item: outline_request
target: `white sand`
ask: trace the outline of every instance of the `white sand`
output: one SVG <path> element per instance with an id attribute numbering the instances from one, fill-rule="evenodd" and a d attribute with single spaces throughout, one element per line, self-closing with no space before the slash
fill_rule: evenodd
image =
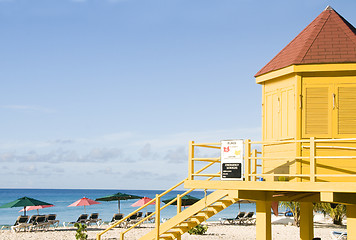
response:
<path id="1" fill-rule="evenodd" d="M 256 235 L 256 225 L 225 225 L 215 222 L 208 222 L 208 232 L 204 235 L 190 235 L 187 233 L 182 236 L 182 240 L 191 240 L 195 239 L 212 240 L 218 239 L 229 240 L 235 239 L 242 240 L 254 240 Z M 71 240 L 75 239 L 75 227 L 69 227 L 67 228 L 58 228 L 54 230 L 30 232 L 21 232 L 13 233 L 8 230 L 4 230 L 0 231 L 0 240 L 40 240 L 44 239 L 63 240 Z M 299 240 L 299 227 L 288 225 L 289 222 L 293 222 L 291 218 L 281 217 L 272 217 L 272 232 L 274 240 Z M 330 235 L 331 231 L 346 231 L 346 226 L 341 226 L 333 225 L 330 219 L 325 219 L 317 215 L 314 219 L 318 221 L 314 224 L 314 236 L 319 237 L 323 240 L 330 240 L 332 239 Z M 154 226 L 153 224 L 144 224 L 139 228 L 137 228 L 125 234 L 125 239 L 132 240 L 138 239 L 146 233 L 152 230 Z M 116 228 L 103 235 L 102 239 L 110 240 L 119 239 L 119 233 L 125 229 L 121 228 Z M 96 239 L 96 234 L 105 229 L 105 225 L 99 228 L 92 226 L 88 228 L 89 239 L 93 240 Z"/>

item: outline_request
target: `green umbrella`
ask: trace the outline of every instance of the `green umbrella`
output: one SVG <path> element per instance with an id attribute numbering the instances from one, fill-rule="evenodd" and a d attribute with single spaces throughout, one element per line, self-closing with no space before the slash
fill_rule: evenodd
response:
<path id="1" fill-rule="evenodd" d="M 185 207 L 185 206 L 189 206 L 194 204 L 195 203 L 201 199 L 194 197 L 190 195 L 186 195 L 182 197 L 181 198 L 181 203 L 182 201 L 181 205 Z M 161 201 L 164 202 L 166 204 L 175 199 L 176 198 L 172 198 L 170 199 L 165 200 Z M 173 205 L 177 205 L 177 201 L 176 201 L 171 204 Z"/>
<path id="2" fill-rule="evenodd" d="M 53 205 L 53 204 L 45 202 L 31 198 L 27 197 L 22 197 L 12 202 L 5 204 L 1 206 L 0 207 L 1 208 L 7 208 L 20 207 L 24 207 L 24 214 L 26 217 L 26 207 L 29 206 L 49 205 Z"/>
<path id="3" fill-rule="evenodd" d="M 120 200 L 137 199 L 141 199 L 142 197 L 134 195 L 126 194 L 118 192 L 118 193 L 95 199 L 95 201 L 118 201 L 118 211 L 120 214 Z"/>

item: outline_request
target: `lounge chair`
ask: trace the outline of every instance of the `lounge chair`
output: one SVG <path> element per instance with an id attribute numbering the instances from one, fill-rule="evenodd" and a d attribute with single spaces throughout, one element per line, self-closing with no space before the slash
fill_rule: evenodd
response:
<path id="1" fill-rule="evenodd" d="M 90 226 L 90 224 L 94 223 L 98 225 L 96 226 L 100 226 L 102 219 L 99 219 L 99 213 L 92 213 L 89 218 L 86 222 L 87 225 Z"/>
<path id="2" fill-rule="evenodd" d="M 28 225 L 27 221 L 29 220 L 29 216 L 19 216 L 15 222 L 13 226 L 11 226 L 11 231 L 18 231 L 22 229 L 25 231 L 27 230 Z M 2 229 L 6 227 L 9 227 L 7 226 L 3 226 Z"/>
<path id="3" fill-rule="evenodd" d="M 122 219 L 123 219 L 124 215 L 125 214 L 119 213 L 115 213 L 113 216 L 113 217 L 110 223 L 108 224 L 111 225 L 112 225 L 116 223 Z M 122 223 L 118 225 L 119 228 L 122 224 L 126 224 L 122 222 Z"/>
<path id="4" fill-rule="evenodd" d="M 28 223 L 30 224 L 29 227 L 30 230 L 38 230 L 42 229 L 43 230 L 47 230 L 49 226 L 49 224 L 46 220 L 46 216 L 44 215 L 38 215 L 32 223 Z"/>
<path id="5" fill-rule="evenodd" d="M 59 220 L 56 220 L 56 214 L 50 214 L 46 215 L 46 223 L 47 221 L 49 226 L 53 226 L 55 228 L 59 226 Z"/>
<path id="6" fill-rule="evenodd" d="M 142 220 L 143 213 L 142 212 L 138 212 L 138 213 L 131 215 L 127 220 L 125 227 L 129 227 L 127 226 L 132 225 L 140 221 L 141 220 Z"/>
<path id="7" fill-rule="evenodd" d="M 347 233 L 345 232 L 332 231 L 331 234 L 332 239 L 337 240 L 346 240 L 347 238 Z"/>
<path id="8" fill-rule="evenodd" d="M 33 224 L 37 216 L 40 216 L 38 215 L 32 215 L 28 222 L 29 224 Z"/>
<path id="9" fill-rule="evenodd" d="M 237 218 L 221 218 L 219 219 L 221 224 L 233 224 L 240 223 L 242 218 L 247 214 L 244 212 L 239 212 L 236 217 Z"/>
<path id="10" fill-rule="evenodd" d="M 256 219 L 254 217 L 253 219 L 254 213 L 255 212 L 248 212 L 245 216 L 240 219 L 240 224 L 244 224 L 249 223 L 254 224 Z"/>
<path id="11" fill-rule="evenodd" d="M 80 223 L 85 224 L 87 220 L 88 216 L 88 214 L 81 214 L 75 222 L 68 222 L 66 225 L 66 222 L 63 222 L 63 226 L 66 227 L 70 225 L 71 224 Z"/>
<path id="12" fill-rule="evenodd" d="M 152 216 L 148 218 L 147 221 L 153 223 L 155 222 L 155 217 Z M 154 212 L 146 212 L 145 216 L 143 217 L 147 217 L 149 216 Z"/>

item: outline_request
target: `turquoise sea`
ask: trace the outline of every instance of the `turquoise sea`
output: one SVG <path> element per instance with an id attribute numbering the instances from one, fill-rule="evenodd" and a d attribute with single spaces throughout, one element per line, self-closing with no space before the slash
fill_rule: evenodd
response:
<path id="1" fill-rule="evenodd" d="M 0 205 L 10 202 L 25 196 L 33 198 L 53 204 L 56 206 L 50 208 L 40 209 L 39 214 L 57 214 L 57 219 L 63 222 L 67 222 L 76 221 L 79 215 L 84 213 L 84 207 L 66 207 L 84 196 L 94 200 L 97 198 L 113 194 L 119 192 L 145 197 L 154 198 L 158 194 L 162 193 L 164 191 L 156 190 L 107 190 L 85 189 L 0 189 Z M 114 213 L 118 212 L 118 205 L 116 200 L 112 202 L 101 202 L 101 204 L 86 206 L 86 213 L 89 214 L 95 212 L 99 213 L 99 217 L 104 221 L 110 221 Z M 20 214 L 24 214 L 19 212 L 22 208 L 0 208 L 0 225 L 12 225 Z M 239 209 L 239 205 L 236 204 L 226 209 L 209 219 L 211 221 L 217 220 L 222 217 L 235 217 Z M 121 212 L 126 215 L 135 210 L 137 208 L 130 205 L 138 200 L 137 199 L 121 201 Z M 161 218 L 168 218 L 173 217 L 176 213 L 176 206 L 170 206 L 161 211 Z M 255 203 L 249 203 L 240 205 L 240 210 L 246 212 L 251 211 L 255 211 Z M 178 194 L 182 194 L 184 191 L 172 191 L 160 199 L 163 200 L 174 197 Z M 204 191 L 195 191 L 189 194 L 199 198 L 204 198 Z M 37 214 L 37 210 L 27 211 L 27 215 Z M 154 211 L 155 205 L 149 205 L 147 211 Z M 165 203 L 161 202 L 161 206 Z"/>

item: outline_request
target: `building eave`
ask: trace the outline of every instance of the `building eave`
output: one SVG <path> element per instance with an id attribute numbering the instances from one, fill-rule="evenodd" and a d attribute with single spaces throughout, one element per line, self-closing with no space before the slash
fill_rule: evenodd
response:
<path id="1" fill-rule="evenodd" d="M 302 73 L 319 72 L 338 72 L 342 71 L 349 72 L 356 72 L 356 63 L 332 63 L 330 64 L 314 64 L 296 65 L 292 65 L 278 70 L 272 71 L 262 75 L 256 77 L 256 83 L 261 84 L 266 81 L 272 80 L 289 74 L 298 74 Z"/>

